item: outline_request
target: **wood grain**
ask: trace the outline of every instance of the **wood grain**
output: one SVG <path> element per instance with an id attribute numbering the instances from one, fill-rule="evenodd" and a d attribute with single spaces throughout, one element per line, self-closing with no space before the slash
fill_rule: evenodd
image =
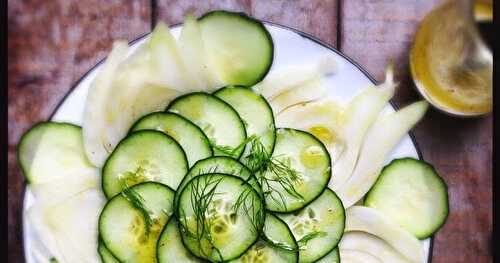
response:
<path id="1" fill-rule="evenodd" d="M 295 0 L 291 1 L 277 0 L 270 0 L 268 1 L 252 1 L 251 6 L 251 14 L 257 18 L 289 26 L 313 35 L 333 46 L 337 46 L 337 27 L 338 19 L 337 15 L 338 11 L 338 0 Z"/>
<path id="2" fill-rule="evenodd" d="M 330 44 L 335 46 L 337 38 L 337 0 L 263 0 L 254 0 L 194 1 L 172 0 L 158 0 L 158 21 L 163 21 L 169 24 L 173 24 L 182 22 L 186 14 L 190 13 L 199 16 L 208 11 L 222 9 L 244 12 L 257 18 L 293 27 L 316 36 Z"/>
<path id="3" fill-rule="evenodd" d="M 162 21 L 170 25 L 182 22 L 187 14 L 191 14 L 198 17 L 209 11 L 221 9 L 248 13 L 250 9 L 250 2 L 246 0 L 218 0 L 196 1 L 174 0 L 157 0 L 157 14 L 158 16 L 157 21 Z"/>
<path id="4" fill-rule="evenodd" d="M 20 1 L 10 0 L 8 10 L 9 58 L 8 73 L 9 112 L 8 193 L 8 237 L 9 247 L 8 262 L 24 262 L 21 233 L 21 206 L 24 182 L 15 161 L 15 147 L 21 134 L 35 122 L 46 119 L 63 96 L 77 79 L 106 54 L 113 40 L 119 38 L 132 39 L 150 30 L 151 22 L 161 21 L 172 24 L 181 22 L 188 12 L 198 16 L 213 9 L 225 9 L 245 12 L 258 18 L 290 26 L 311 34 L 338 48 L 359 63 L 380 82 L 383 77 L 383 70 L 388 60 L 394 60 L 401 85 L 396 95 L 397 105 L 403 105 L 419 99 L 408 72 L 408 51 L 419 22 L 426 13 L 442 0 L 207 0 L 154 0 L 109 1 L 87 0 Z M 433 262 L 491 262 L 492 196 L 491 180 L 492 176 L 492 116 L 478 119 L 458 119 L 450 117 L 434 110 L 430 110 L 423 121 L 414 129 L 417 140 L 425 159 L 434 165 L 448 183 L 451 213 L 445 226 L 435 237 Z"/>
<path id="5" fill-rule="evenodd" d="M 16 163 L 15 148 L 21 134 L 35 122 L 46 120 L 59 102 L 75 81 L 81 77 L 86 71 L 107 54 L 113 40 L 118 38 L 130 40 L 150 30 L 150 1 L 102 1 L 96 0 L 74 1 L 61 0 L 41 1 L 9 1 L 8 12 L 8 76 L 8 121 L 9 146 L 8 155 L 8 242 L 9 246 L 8 263 L 24 262 L 22 247 L 21 211 L 23 196 L 24 181 Z"/>

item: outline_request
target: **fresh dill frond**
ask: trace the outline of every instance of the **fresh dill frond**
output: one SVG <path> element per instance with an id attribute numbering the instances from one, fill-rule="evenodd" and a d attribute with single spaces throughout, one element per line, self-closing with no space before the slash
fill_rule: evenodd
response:
<path id="1" fill-rule="evenodd" d="M 210 139 L 209 142 L 212 148 L 223 153 L 228 156 L 235 157 L 237 154 L 239 152 L 246 147 L 247 144 L 255 139 L 256 137 L 257 136 L 253 135 L 248 137 L 236 147 L 226 146 L 228 145 L 218 145 L 214 140 Z"/>
<path id="2" fill-rule="evenodd" d="M 299 249 L 305 249 L 306 246 L 309 241 L 315 238 L 319 237 L 323 237 L 327 235 L 327 233 L 323 231 L 314 231 L 310 233 L 309 233 L 304 236 L 299 240 L 297 242 Z"/>
<path id="3" fill-rule="evenodd" d="M 247 215 L 250 220 L 252 224 L 252 230 L 256 234 L 260 233 L 265 221 L 265 213 L 263 207 L 262 201 L 254 192 L 253 188 L 246 188 L 238 197 L 234 205 L 233 204 L 233 209 L 237 214 L 240 209 Z"/>
<path id="4" fill-rule="evenodd" d="M 261 238 L 270 245 L 278 248 L 281 249 L 288 251 L 290 251 L 295 252 L 300 250 L 291 246 L 290 245 L 283 242 L 274 241 L 268 238 L 264 235 L 262 235 Z"/>
<path id="5" fill-rule="evenodd" d="M 202 245 L 203 240 L 207 240 L 214 249 L 222 261 L 222 255 L 219 249 L 214 244 L 210 229 L 213 225 L 213 218 L 209 214 L 209 207 L 217 193 L 215 191 L 220 182 L 223 180 L 223 177 L 205 176 L 198 179 L 193 179 L 191 183 L 191 190 L 190 201 L 196 223 L 196 228 L 194 232 L 187 227 L 187 219 L 184 210 L 180 211 L 181 230 L 196 241 L 198 244 L 200 251 L 204 256 L 209 257 L 209 255 L 206 255 Z"/>
<path id="6" fill-rule="evenodd" d="M 274 156 L 268 152 L 266 148 L 257 136 L 250 141 L 250 150 L 247 156 L 244 157 L 244 161 L 247 166 L 258 175 L 259 182 L 264 189 L 264 187 L 268 190 L 264 193 L 269 196 L 277 203 L 281 204 L 286 210 L 286 202 L 281 190 L 275 187 L 274 184 L 276 183 L 290 195 L 298 199 L 304 200 L 303 199 L 302 195 L 296 191 L 294 185 L 302 180 L 302 177 L 298 171 L 292 168 L 290 159 L 282 155 L 278 155 Z"/>
<path id="7" fill-rule="evenodd" d="M 270 160 L 272 155 L 268 152 L 266 148 L 258 137 L 254 136 L 250 142 L 250 149 L 248 153 L 244 158 L 244 162 L 251 171 L 258 171 Z"/>
<path id="8" fill-rule="evenodd" d="M 145 220 L 146 236 L 148 236 L 152 225 L 153 225 L 153 221 L 151 217 L 151 213 L 147 208 L 144 203 L 145 202 L 144 198 L 133 189 L 126 184 L 125 184 L 123 189 L 121 192 L 121 194 L 130 204 L 141 212 Z"/>

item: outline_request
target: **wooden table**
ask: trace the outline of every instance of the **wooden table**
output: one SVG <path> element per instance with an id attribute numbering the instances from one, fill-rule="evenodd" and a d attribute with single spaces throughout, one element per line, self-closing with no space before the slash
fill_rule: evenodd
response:
<path id="1" fill-rule="evenodd" d="M 404 105 L 419 98 L 409 76 L 408 69 L 408 53 L 418 22 L 439 1 L 435 0 L 221 0 L 200 1 L 196 0 L 127 0 L 117 1 L 81 0 L 21 1 L 9 0 L 8 13 L 8 94 L 9 141 L 8 160 L 8 262 L 23 262 L 22 231 L 21 223 L 24 180 L 16 162 L 15 151 L 20 135 L 36 122 L 47 119 L 58 103 L 75 81 L 109 51 L 112 41 L 119 38 L 130 40 L 151 30 L 156 21 L 164 21 L 169 24 L 181 22 L 186 12 L 193 12 L 197 15 L 213 9 L 228 9 L 242 11 L 259 18 L 293 27 L 311 34 L 335 47 L 358 62 L 380 82 L 383 77 L 384 67 L 389 60 L 397 61 L 397 77 L 402 83 L 397 93 L 395 101 L 397 105 Z M 492 116 L 476 119 L 454 119 L 434 110 L 430 110 L 423 121 L 414 130 L 417 141 L 425 159 L 433 164 L 448 183 L 451 211 L 448 222 L 435 237 L 433 262 L 492 262 Z"/>

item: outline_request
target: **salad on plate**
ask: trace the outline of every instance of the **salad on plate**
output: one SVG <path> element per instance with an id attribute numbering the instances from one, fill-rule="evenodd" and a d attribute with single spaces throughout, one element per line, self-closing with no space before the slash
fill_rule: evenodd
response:
<path id="1" fill-rule="evenodd" d="M 428 107 L 427 101 L 418 101 L 391 113 L 383 113 L 399 84 L 394 80 L 392 67 L 388 65 L 385 81 L 379 85 L 365 88 L 345 104 L 325 95 L 329 88 L 324 77 L 337 73 L 339 65 L 335 57 L 326 55 L 308 62 L 272 70 L 276 49 L 272 36 L 262 22 L 241 13 L 219 10 L 210 12 L 198 18 L 187 16 L 179 36 L 175 37 L 164 23 L 159 23 L 143 43 L 132 52 L 127 42 L 117 41 L 92 81 L 86 98 L 81 127 L 71 123 L 51 121 L 36 124 L 22 136 L 18 149 L 19 162 L 35 200 L 26 210 L 25 216 L 39 243 L 28 251 L 36 262 L 142 262 L 392 262 L 427 262 L 423 241 L 432 236 L 445 223 L 448 213 L 448 197 L 446 183 L 430 164 L 412 157 L 396 158 L 386 164 L 386 159 L 401 140 L 423 117 Z"/>

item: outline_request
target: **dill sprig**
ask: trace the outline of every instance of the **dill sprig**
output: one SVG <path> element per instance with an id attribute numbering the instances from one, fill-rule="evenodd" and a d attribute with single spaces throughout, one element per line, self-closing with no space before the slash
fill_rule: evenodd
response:
<path id="1" fill-rule="evenodd" d="M 277 203 L 281 204 L 286 210 L 286 202 L 281 190 L 274 186 L 276 183 L 290 195 L 298 199 L 303 200 L 303 198 L 301 194 L 297 192 L 294 185 L 302 180 L 302 177 L 298 171 L 292 168 L 290 159 L 283 155 L 276 155 L 274 156 L 268 152 L 266 148 L 258 138 L 254 138 L 250 143 L 250 151 L 248 155 L 244 157 L 246 165 L 259 176 L 257 176 L 259 182 L 264 189 L 264 187 L 268 190 L 263 194 L 267 195 Z"/>
<path id="2" fill-rule="evenodd" d="M 292 251 L 294 252 L 300 250 L 297 248 L 295 248 L 289 245 L 290 244 L 283 243 L 285 242 L 274 241 L 268 238 L 264 235 L 265 234 L 261 235 L 261 238 L 270 245 L 278 248 L 281 249 L 288 251 Z"/>
<path id="3" fill-rule="evenodd" d="M 233 204 L 233 209 L 237 214 L 240 209 L 247 215 L 250 220 L 252 224 L 252 231 L 256 234 L 260 233 L 265 221 L 265 213 L 263 207 L 262 200 L 253 192 L 253 188 L 246 188 L 238 197 L 234 205 Z M 251 200 L 248 198 L 251 197 Z"/>
<path id="4" fill-rule="evenodd" d="M 319 237 L 323 237 L 327 235 L 327 233 L 323 231 L 314 231 L 310 233 L 309 233 L 304 236 L 299 240 L 297 242 L 299 249 L 305 249 L 306 246 L 309 241 L 315 238 Z"/>
<path id="5" fill-rule="evenodd" d="M 137 209 L 141 212 L 143 216 L 145 221 L 146 235 L 147 237 L 149 235 L 152 224 L 153 226 L 153 221 L 151 217 L 151 213 L 147 208 L 144 203 L 145 202 L 144 198 L 133 189 L 126 184 L 125 183 L 123 190 L 121 191 L 121 195 Z"/>
<path id="6" fill-rule="evenodd" d="M 246 147 L 247 144 L 255 139 L 256 137 L 257 136 L 253 135 L 248 137 L 236 147 L 233 147 L 225 145 L 219 145 L 212 139 L 208 140 L 212 148 L 223 153 L 224 154 L 233 157 L 235 157 L 237 154 L 239 152 Z"/>
<path id="7" fill-rule="evenodd" d="M 181 218 L 180 220 L 184 222 L 181 225 L 182 229 L 186 234 L 195 239 L 199 246 L 200 251 L 204 256 L 209 257 L 203 249 L 202 244 L 203 240 L 207 240 L 214 249 L 222 261 L 222 255 L 219 249 L 214 244 L 210 229 L 213 225 L 213 218 L 208 214 L 209 207 L 217 193 L 215 191 L 220 182 L 223 180 L 223 177 L 205 176 L 191 181 L 192 186 L 190 200 L 196 223 L 196 229 L 194 233 L 187 227 L 187 219 L 183 210 L 180 211 Z"/>

